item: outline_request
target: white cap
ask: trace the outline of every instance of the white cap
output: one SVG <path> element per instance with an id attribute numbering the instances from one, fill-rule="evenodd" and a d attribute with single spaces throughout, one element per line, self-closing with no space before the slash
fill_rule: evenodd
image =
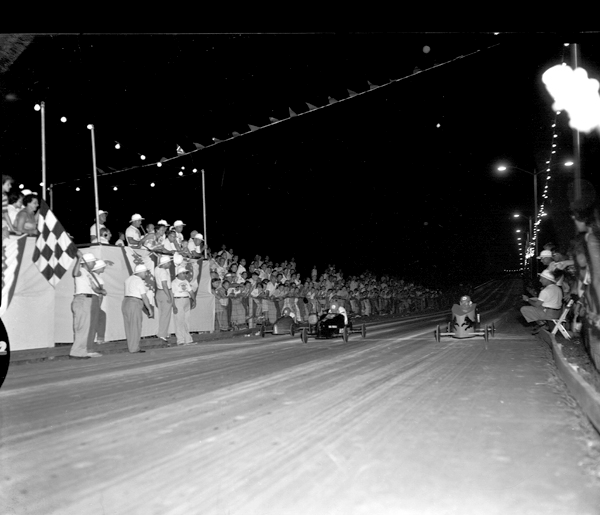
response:
<path id="1" fill-rule="evenodd" d="M 138 265 L 137 264 L 134 270 L 134 274 L 136 274 L 149 271 L 148 270 L 148 269 L 145 265 L 141 264 Z"/>
<path id="2" fill-rule="evenodd" d="M 180 220 L 176 220 L 173 225 L 173 227 L 183 226 L 187 224 L 184 223 Z"/>
<path id="3" fill-rule="evenodd" d="M 170 262 L 172 258 L 169 256 L 164 255 L 159 257 L 159 266 Z"/>
<path id="4" fill-rule="evenodd" d="M 21 193 L 25 196 L 33 194 L 34 193 L 30 190 L 28 189 L 25 189 L 21 190 Z"/>
<path id="5" fill-rule="evenodd" d="M 202 234 L 198 232 L 198 233 L 192 238 L 197 239 L 203 240 L 203 236 Z"/>
<path id="6" fill-rule="evenodd" d="M 105 261 L 101 259 L 98 259 L 92 270 L 95 271 L 96 271 L 102 268 L 105 268 L 107 265 Z"/>
<path id="7" fill-rule="evenodd" d="M 80 261 L 88 263 L 96 261 L 97 259 L 95 255 L 91 253 L 84 253 Z"/>
<path id="8" fill-rule="evenodd" d="M 188 271 L 186 267 L 184 266 L 179 266 L 176 271 L 176 275 L 180 274 L 181 273 L 187 273 Z"/>
<path id="9" fill-rule="evenodd" d="M 141 215 L 136 213 L 136 214 L 133 215 L 130 221 L 131 222 L 135 221 L 144 220 L 144 219 Z"/>
<path id="10" fill-rule="evenodd" d="M 98 215 L 107 214 L 108 214 L 108 211 L 102 210 L 98 210 Z"/>
<path id="11" fill-rule="evenodd" d="M 157 225 L 163 225 L 168 227 L 169 225 L 167 221 L 163 219 L 162 219 L 157 222 Z"/>

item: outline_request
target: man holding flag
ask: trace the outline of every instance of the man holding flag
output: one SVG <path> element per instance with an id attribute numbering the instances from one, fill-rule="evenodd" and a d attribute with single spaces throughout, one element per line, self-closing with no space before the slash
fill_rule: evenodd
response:
<path id="1" fill-rule="evenodd" d="M 74 297 L 71 305 L 73 314 L 74 341 L 69 355 L 70 359 L 86 359 L 100 356 L 102 354 L 88 351 L 88 347 L 93 341 L 99 316 L 99 310 L 98 295 L 105 295 L 106 291 L 101 287 L 92 270 L 97 261 L 95 256 L 90 253 L 83 254 L 77 249 L 77 259 L 72 273 L 75 283 Z"/>
<path id="2" fill-rule="evenodd" d="M 91 270 L 96 262 L 94 254 L 83 254 L 76 247 L 61 224 L 43 199 L 39 199 L 40 204 L 38 212 L 37 229 L 39 234 L 36 241 L 32 260 L 42 275 L 47 279 L 51 286 L 55 287 L 76 259 L 72 274 L 75 280 L 75 295 L 72 304 L 72 310 L 74 318 L 74 342 L 70 352 L 70 358 L 75 359 L 86 359 L 102 355 L 88 352 L 88 342 L 93 341 L 92 326 L 92 305 L 94 293 L 105 294 Z"/>

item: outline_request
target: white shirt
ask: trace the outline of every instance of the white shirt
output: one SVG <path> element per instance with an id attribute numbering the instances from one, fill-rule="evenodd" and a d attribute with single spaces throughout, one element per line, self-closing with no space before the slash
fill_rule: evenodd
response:
<path id="1" fill-rule="evenodd" d="M 147 288 L 145 283 L 143 279 L 139 276 L 134 274 L 128 278 L 125 282 L 124 287 L 124 295 L 127 297 L 134 297 L 142 299 L 142 295 L 147 294 Z"/>
<path id="2" fill-rule="evenodd" d="M 190 292 L 192 289 L 190 282 L 186 279 L 182 280 L 175 278 L 172 282 L 172 286 L 173 296 L 176 298 L 181 298 L 190 297 Z"/>
<path id="3" fill-rule="evenodd" d="M 10 220 L 14 227 L 15 223 L 17 214 L 24 208 L 18 208 L 11 204 L 9 204 L 8 207 L 8 215 Z"/>
<path id="4" fill-rule="evenodd" d="M 171 282 L 172 284 L 170 270 L 167 268 L 165 268 L 158 266 L 154 270 L 154 275 L 156 282 L 157 289 L 163 289 L 162 281 L 166 281 L 168 288 L 171 288 Z"/>
<path id="5" fill-rule="evenodd" d="M 125 234 L 126 238 L 130 238 L 138 242 L 141 240 L 141 233 L 138 228 L 134 227 L 135 226 L 130 225 L 126 230 Z"/>
<path id="6" fill-rule="evenodd" d="M 177 251 L 177 248 L 174 243 L 167 239 L 165 239 L 165 241 L 163 243 L 163 248 L 168 251 Z"/>
<path id="7" fill-rule="evenodd" d="M 82 294 L 95 294 L 92 288 L 92 285 L 95 284 L 92 277 L 91 273 L 84 268 L 85 264 L 82 264 L 80 271 L 81 275 L 74 278 L 75 292 L 74 290 L 75 295 Z"/>
<path id="8" fill-rule="evenodd" d="M 90 228 L 90 236 L 91 242 L 97 241 L 96 240 L 96 224 L 94 223 Z M 99 234 L 101 230 L 101 229 L 106 227 L 105 226 L 105 225 L 101 223 L 99 226 Z"/>
<path id="9" fill-rule="evenodd" d="M 541 290 L 540 295 L 539 293 L 538 298 L 542 303 L 542 307 L 549 309 L 561 309 L 562 305 L 562 289 L 555 284 L 550 284 Z"/>

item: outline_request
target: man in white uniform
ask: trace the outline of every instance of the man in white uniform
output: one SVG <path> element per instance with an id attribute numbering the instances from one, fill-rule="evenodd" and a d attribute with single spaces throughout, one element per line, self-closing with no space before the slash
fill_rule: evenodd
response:
<path id="1" fill-rule="evenodd" d="M 140 227 L 144 219 L 141 215 L 136 213 L 132 217 L 130 221 L 131 225 L 127 228 L 125 233 L 126 239 L 127 244 L 133 248 L 140 248 L 143 242 L 142 239 L 142 235 L 140 231 Z"/>
<path id="2" fill-rule="evenodd" d="M 134 272 L 125 282 L 124 289 L 124 298 L 122 304 L 122 311 L 128 348 L 130 353 L 142 353 L 146 351 L 140 349 L 140 345 L 143 317 L 143 307 L 147 309 L 149 318 L 153 318 L 154 314 L 154 309 L 149 300 L 147 293 L 147 289 L 144 279 L 148 273 L 148 269 L 145 265 L 141 264 L 135 267 Z"/>
<path id="3" fill-rule="evenodd" d="M 93 329 L 95 334 L 95 328 L 97 320 L 97 313 L 93 314 L 93 298 L 104 290 L 99 287 L 97 281 L 95 281 L 91 271 L 96 263 L 96 257 L 90 253 L 83 254 L 78 249 L 77 254 L 78 258 L 75 263 L 72 273 L 75 287 L 74 296 L 71 306 L 73 317 L 74 341 L 69 354 L 70 359 L 87 359 L 93 357 L 98 357 L 102 354 L 88 351 L 88 345 L 94 338 Z"/>

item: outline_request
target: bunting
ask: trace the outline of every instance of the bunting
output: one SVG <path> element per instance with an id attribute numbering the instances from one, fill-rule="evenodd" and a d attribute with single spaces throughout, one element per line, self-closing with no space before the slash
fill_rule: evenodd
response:
<path id="1" fill-rule="evenodd" d="M 4 238 L 2 242 L 2 282 L 0 306 L 0 318 L 8 308 L 12 299 L 20 269 L 27 236 L 23 235 L 17 238 L 13 237 Z"/>
<path id="2" fill-rule="evenodd" d="M 322 109 L 334 104 L 345 101 L 351 98 L 366 94 L 372 91 L 410 78 L 415 74 L 421 72 L 420 68 L 415 68 L 412 74 L 397 79 L 393 79 L 383 85 L 377 85 L 367 80 L 368 89 L 366 91 L 358 92 L 347 88 L 348 97 L 340 100 L 328 95 L 328 103 L 321 106 L 317 106 L 307 102 L 308 111 L 298 114 L 288 107 L 289 115 L 288 119 L 300 116 L 304 114 Z M 149 166 L 162 166 L 162 163 L 176 159 L 186 154 L 178 143 L 176 146 L 177 152 L 176 156 L 167 159 L 162 158 L 159 163 L 150 163 L 132 166 L 119 170 L 104 174 L 102 175 L 111 175 L 114 173 L 120 173 Z M 428 71 L 474 55 L 484 50 L 489 50 L 499 45 L 499 43 L 495 43 L 485 48 L 476 50 L 468 54 L 458 56 L 441 63 L 437 63 L 423 71 Z M 280 122 L 280 120 L 272 116 L 267 117 L 271 123 L 263 126 L 248 124 L 251 133 Z M 231 137 L 225 140 L 221 140 L 216 138 L 212 138 L 214 144 L 218 144 L 243 135 L 234 130 Z M 205 146 L 198 143 L 194 143 L 195 149 L 187 154 L 202 150 L 215 145 L 211 144 Z M 53 186 L 60 184 L 71 184 L 76 181 L 81 179 L 76 179 L 53 184 Z"/>

